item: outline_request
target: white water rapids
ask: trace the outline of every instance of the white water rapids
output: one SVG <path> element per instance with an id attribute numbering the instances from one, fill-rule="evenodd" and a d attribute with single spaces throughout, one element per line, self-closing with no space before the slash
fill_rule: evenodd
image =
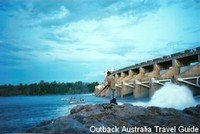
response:
<path id="1" fill-rule="evenodd" d="M 172 83 L 166 83 L 165 85 L 155 92 L 153 96 L 151 98 L 149 102 L 136 102 L 132 103 L 133 105 L 148 106 L 152 106 L 165 107 L 170 108 L 183 109 L 187 107 L 196 106 L 198 103 L 194 98 L 192 93 L 188 87 L 184 86 L 177 85 Z"/>

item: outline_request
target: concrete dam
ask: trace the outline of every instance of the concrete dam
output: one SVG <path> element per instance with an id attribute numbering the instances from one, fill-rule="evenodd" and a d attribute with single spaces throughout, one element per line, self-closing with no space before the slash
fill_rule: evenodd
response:
<path id="1" fill-rule="evenodd" d="M 160 88 L 167 82 L 171 82 L 180 85 L 184 85 L 188 87 L 192 92 L 194 96 L 200 95 L 200 47 L 196 47 L 198 48 L 186 50 L 182 52 L 180 52 L 154 59 L 148 61 L 133 65 L 117 70 L 113 71 L 112 74 L 115 78 L 116 86 L 116 91 L 115 93 L 116 97 L 122 97 L 131 96 L 135 99 L 145 98 L 149 98 Z M 106 83 L 102 83 L 102 84 L 95 87 L 95 94 L 104 97 L 108 97 L 111 91 L 107 90 L 102 90 Z"/>

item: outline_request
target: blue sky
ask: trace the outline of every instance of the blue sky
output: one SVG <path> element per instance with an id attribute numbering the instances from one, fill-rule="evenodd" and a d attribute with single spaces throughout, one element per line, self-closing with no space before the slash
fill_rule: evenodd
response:
<path id="1" fill-rule="evenodd" d="M 96 81 L 103 82 L 104 74 L 104 70 L 113 69 L 117 69 L 147 60 L 191 48 L 200 46 L 200 0 L 0 0 L 0 84 L 11 84 L 39 82 L 39 80 L 65 82 L 70 81 L 83 81 L 87 82 Z"/>

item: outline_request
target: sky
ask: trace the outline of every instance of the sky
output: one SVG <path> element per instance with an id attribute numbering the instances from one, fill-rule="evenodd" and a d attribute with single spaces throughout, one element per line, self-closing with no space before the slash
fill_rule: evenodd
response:
<path id="1" fill-rule="evenodd" d="M 60 82 L 72 82 L 79 81 L 90 82 L 97 81 L 102 82 L 104 78 L 104 70 L 118 69 L 148 60 L 188 49 L 194 48 L 200 46 L 200 0 L 0 0 L 0 84 L 5 84 L 34 83 L 43 80 L 49 82 L 55 81 Z"/>

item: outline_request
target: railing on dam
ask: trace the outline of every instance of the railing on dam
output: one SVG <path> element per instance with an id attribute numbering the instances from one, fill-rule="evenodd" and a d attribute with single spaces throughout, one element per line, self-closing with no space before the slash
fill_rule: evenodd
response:
<path id="1" fill-rule="evenodd" d="M 116 74 L 117 74 L 131 70 L 137 69 L 141 67 L 147 67 L 155 64 L 159 64 L 164 66 L 168 66 L 166 65 L 171 63 L 169 62 L 172 61 L 174 59 L 181 59 L 179 60 L 186 58 L 187 60 L 187 58 L 191 59 L 191 61 L 195 60 L 199 62 L 200 58 L 199 60 L 200 57 L 198 57 L 200 52 L 200 47 L 198 47 L 194 49 L 186 50 L 183 52 L 176 53 L 171 55 L 163 56 L 162 58 L 158 58 L 137 64 L 126 67 L 115 71 L 113 71 L 113 75 Z M 172 63 L 171 64 L 172 66 Z"/>
<path id="2" fill-rule="evenodd" d="M 200 84 L 199 86 L 200 80 L 200 47 L 196 47 L 198 48 L 186 50 L 183 52 L 176 53 L 158 58 L 150 60 L 137 64 L 133 65 L 117 70 L 113 71 L 112 74 L 115 78 L 117 90 L 116 92 L 116 96 L 123 97 L 131 95 L 135 98 L 151 97 L 154 93 L 157 90 L 167 82 L 173 82 L 177 84 L 184 85 L 188 86 L 192 91 L 194 95 L 199 95 L 200 93 Z M 108 96 L 110 92 L 106 90 L 101 93 L 101 96 Z M 101 91 L 101 89 L 97 88 L 96 87 L 95 92 L 97 95 L 97 92 Z"/>

